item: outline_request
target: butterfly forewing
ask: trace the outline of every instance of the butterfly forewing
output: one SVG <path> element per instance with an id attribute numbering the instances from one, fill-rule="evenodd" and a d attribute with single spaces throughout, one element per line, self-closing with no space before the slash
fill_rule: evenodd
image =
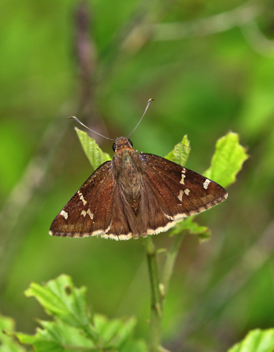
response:
<path id="1" fill-rule="evenodd" d="M 148 184 L 152 189 L 155 196 L 164 214 L 172 220 L 176 220 L 199 213 L 216 205 L 226 199 L 227 193 L 221 186 L 199 174 L 163 158 L 150 154 L 141 154 L 145 171 L 145 175 L 148 179 Z"/>
<path id="2" fill-rule="evenodd" d="M 50 235 L 69 237 L 79 237 L 96 236 L 100 235 L 105 238 L 128 239 L 132 237 L 138 238 L 138 233 L 136 225 L 136 218 L 119 187 L 114 179 L 111 167 L 111 162 L 106 162 L 92 174 L 56 217 L 51 226 L 50 231 Z"/>
<path id="3" fill-rule="evenodd" d="M 70 200 L 63 209 L 57 216 L 53 222 L 50 229 L 50 234 L 58 236 L 81 237 L 90 236 L 91 234 L 98 235 L 104 233 L 109 228 L 112 218 L 112 202 L 114 190 L 114 182 L 113 175 L 111 171 L 111 162 L 106 162 L 97 169 L 87 180 L 77 192 Z"/>

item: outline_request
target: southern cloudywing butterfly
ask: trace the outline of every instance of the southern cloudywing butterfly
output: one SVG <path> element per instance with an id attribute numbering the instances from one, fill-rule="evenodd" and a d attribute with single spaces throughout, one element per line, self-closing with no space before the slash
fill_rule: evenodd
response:
<path id="1" fill-rule="evenodd" d="M 118 137 L 112 147 L 115 153 L 112 161 L 108 161 L 98 167 L 65 206 L 53 221 L 50 230 L 50 235 L 73 237 L 99 236 L 119 240 L 126 240 L 132 237 L 136 239 L 140 236 L 144 237 L 166 231 L 177 222 L 187 217 L 204 211 L 224 201 L 227 197 L 227 192 L 220 185 L 197 173 L 163 158 L 152 154 L 142 153 L 138 154 L 132 147 L 132 143 L 127 137 Z M 143 117 L 150 103 L 150 99 L 145 111 L 136 128 Z"/>

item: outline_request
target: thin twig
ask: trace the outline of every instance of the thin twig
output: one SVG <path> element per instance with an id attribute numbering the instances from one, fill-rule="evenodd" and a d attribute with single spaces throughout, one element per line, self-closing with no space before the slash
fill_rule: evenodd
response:
<path id="1" fill-rule="evenodd" d="M 87 0 L 81 0 L 75 10 L 75 44 L 78 73 L 79 73 L 79 84 L 80 92 L 78 112 L 85 114 L 89 117 L 89 115 L 95 115 L 94 93 L 95 87 L 94 75 L 97 67 L 97 52 L 95 43 L 93 37 L 90 33 L 91 21 L 91 15 Z"/>
<path id="2" fill-rule="evenodd" d="M 148 265 L 150 283 L 151 285 L 151 314 L 150 325 L 151 329 L 150 342 L 150 352 L 159 352 L 161 349 L 161 336 L 162 314 L 162 301 L 159 286 L 158 270 L 157 265 L 156 251 L 155 246 L 150 235 L 144 240 L 146 252 Z"/>
<path id="3" fill-rule="evenodd" d="M 236 27 L 240 27 L 245 25 L 254 20 L 262 11 L 263 8 L 248 1 L 247 3 L 232 10 L 215 15 L 199 19 L 184 22 L 164 23 L 151 24 L 142 30 L 154 33 L 153 38 L 155 41 L 178 40 L 185 38 L 196 37 L 201 37 L 226 31 Z"/>
<path id="4" fill-rule="evenodd" d="M 171 245 L 171 247 L 167 254 L 165 265 L 163 271 L 162 280 L 160 285 L 162 292 L 162 300 L 164 299 L 168 291 L 170 281 L 173 271 L 174 266 L 180 247 L 185 234 L 185 232 L 181 232 L 183 233 L 178 234 L 173 237 L 173 241 Z"/>

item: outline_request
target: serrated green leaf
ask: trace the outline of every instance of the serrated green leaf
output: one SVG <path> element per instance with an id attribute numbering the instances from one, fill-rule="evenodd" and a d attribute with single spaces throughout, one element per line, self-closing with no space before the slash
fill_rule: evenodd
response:
<path id="1" fill-rule="evenodd" d="M 182 166 L 184 166 L 185 165 L 189 155 L 190 151 L 190 143 L 188 139 L 187 135 L 185 135 L 180 143 L 176 144 L 174 148 L 165 158 L 169 160 Z"/>
<path id="2" fill-rule="evenodd" d="M 66 275 L 60 275 L 57 279 L 49 281 L 44 287 L 33 282 L 25 292 L 27 297 L 35 297 L 44 308 L 48 314 L 58 318 L 69 325 L 79 328 L 91 338 L 95 340 L 98 338 L 91 326 L 91 318 L 87 309 L 85 294 L 86 292 L 86 287 L 77 288 L 76 289 L 70 277 Z"/>
<path id="3" fill-rule="evenodd" d="M 244 340 L 239 343 L 238 343 L 228 350 L 228 352 L 273 352 L 274 350 L 274 329 L 263 330 L 257 329 L 256 330 L 250 331 L 244 339 Z"/>
<path id="4" fill-rule="evenodd" d="M 226 187 L 236 181 L 236 175 L 241 169 L 244 162 L 248 157 L 244 147 L 239 144 L 239 135 L 230 131 L 227 135 L 219 139 L 216 144 L 216 149 L 211 161 L 211 165 L 209 169 L 205 171 L 204 176 L 209 178 L 220 184 L 224 187 Z"/>
<path id="5" fill-rule="evenodd" d="M 115 346 L 120 348 L 130 337 L 132 334 L 136 325 L 137 321 L 135 317 L 130 317 L 132 318 L 123 319 L 118 333 L 113 340 L 113 342 Z"/>
<path id="6" fill-rule="evenodd" d="M 188 231 L 189 233 L 194 235 L 198 235 L 201 242 L 208 241 L 211 237 L 211 233 L 210 229 L 205 226 L 200 226 L 195 222 L 193 222 L 193 217 L 189 217 L 184 220 L 184 221 L 177 223 L 173 230 L 170 232 L 170 236 L 173 236 L 184 231 Z"/>
<path id="7" fill-rule="evenodd" d="M 83 335 L 81 330 L 67 325 L 58 319 L 57 321 L 53 322 L 41 321 L 39 322 L 43 329 L 37 328 L 35 335 L 29 335 L 21 333 L 13 333 L 12 335 L 17 337 L 22 344 L 28 344 L 33 346 L 37 352 L 61 352 L 74 351 L 93 350 L 100 351 L 94 347 L 96 347 L 93 341 L 92 341 Z"/>
<path id="8" fill-rule="evenodd" d="M 100 314 L 95 317 L 95 326 L 97 322 L 100 327 L 96 326 L 101 336 L 100 342 L 96 344 L 88 338 L 83 335 L 81 330 L 67 325 L 59 320 L 53 322 L 41 321 L 39 322 L 42 328 L 38 328 L 35 335 L 29 335 L 21 333 L 11 333 L 10 336 L 16 336 L 22 344 L 32 345 L 37 352 L 51 352 L 88 351 L 105 352 L 109 351 L 130 352 L 147 352 L 146 344 L 140 340 L 134 341 L 129 338 L 129 332 L 132 332 L 133 323 L 136 324 L 135 319 L 119 319 L 109 320 Z M 130 327 L 124 326 L 129 323 Z M 125 330 L 129 331 L 125 334 L 124 334 Z"/>
<path id="9" fill-rule="evenodd" d="M 15 323 L 13 319 L 0 315 L 0 348 L 1 352 L 23 352 L 26 350 L 21 346 L 20 346 L 18 342 L 10 337 L 8 331 L 13 331 L 15 327 Z"/>
<path id="10" fill-rule="evenodd" d="M 75 128 L 76 131 L 81 144 L 88 159 L 94 170 L 96 169 L 102 164 L 106 161 L 112 160 L 111 159 L 109 155 L 110 154 L 105 153 L 100 149 L 95 140 L 88 136 L 87 132 L 82 131 L 77 128 Z"/>
<path id="11" fill-rule="evenodd" d="M 119 349 L 128 339 L 132 333 L 135 327 L 136 323 L 136 317 L 107 320 L 107 318 L 101 315 L 95 314 L 94 320 L 95 326 L 99 334 L 108 345 L 114 346 Z"/>
<path id="12" fill-rule="evenodd" d="M 84 287 L 80 288 L 75 288 L 71 278 L 65 275 L 61 275 L 57 279 L 49 281 L 46 285 L 42 286 L 34 283 L 31 284 L 29 289 L 25 292 L 28 297 L 34 296 L 45 309 L 47 313 L 54 317 L 55 322 L 39 322 L 43 329 L 39 328 L 34 336 L 18 333 L 13 333 L 13 335 L 19 338 L 22 343 L 33 345 L 37 351 L 45 352 L 50 351 L 58 352 L 70 350 L 74 350 L 78 351 L 85 349 L 97 351 L 119 351 L 127 345 L 131 346 L 133 351 L 140 352 L 144 352 L 144 343 L 130 339 L 137 321 L 135 318 L 109 320 L 105 317 L 101 315 L 94 315 L 94 324 L 92 325 L 89 315 L 87 311 L 85 296 L 86 290 Z M 128 351 L 125 348 L 124 352 Z"/>

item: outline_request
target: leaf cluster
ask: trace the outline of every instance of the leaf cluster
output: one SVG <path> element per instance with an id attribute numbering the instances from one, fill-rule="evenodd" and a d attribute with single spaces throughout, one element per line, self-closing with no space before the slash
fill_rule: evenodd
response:
<path id="1" fill-rule="evenodd" d="M 86 351 L 106 352 L 109 351 L 113 352 L 117 351 L 122 352 L 147 352 L 147 347 L 144 341 L 134 339 L 132 336 L 136 322 L 135 318 L 123 318 L 110 320 L 100 314 L 90 315 L 85 295 L 86 291 L 86 287 L 76 288 L 70 277 L 64 274 L 42 286 L 35 283 L 31 284 L 28 290 L 25 291 L 26 296 L 36 298 L 46 311 L 53 319 L 53 321 L 45 321 L 37 320 L 40 326 L 34 335 L 29 335 L 22 333 L 14 332 L 14 321 L 10 318 L 0 316 L 0 337 L 0 348 L 1 352 L 26 352 L 25 348 L 17 343 L 14 337 L 23 345 L 32 345 L 37 352 L 64 352 L 75 351 L 79 352 Z M 227 352 L 273 352 L 274 348 L 274 329 L 262 330 L 257 329 L 250 332 L 242 341 L 231 348 Z"/>
<path id="2" fill-rule="evenodd" d="M 40 326 L 36 331 L 36 335 L 29 335 L 22 333 L 18 333 L 9 331 L 13 327 L 6 318 L 2 318 L 3 324 L 7 335 L 12 336 L 17 338 L 21 344 L 32 345 L 37 352 L 48 351 L 52 352 L 67 351 L 96 351 L 101 352 L 110 351 L 114 352 L 119 351 L 125 352 L 129 351 L 140 352 L 146 351 L 146 346 L 144 342 L 140 340 L 133 340 L 132 335 L 136 322 L 136 318 L 122 318 L 109 320 L 105 316 L 97 314 L 91 315 L 86 300 L 86 287 L 76 288 L 70 277 L 66 275 L 62 275 L 54 280 L 49 281 L 46 285 L 40 285 L 33 282 L 25 292 L 26 297 L 34 297 L 42 306 L 48 315 L 52 317 L 54 321 L 47 321 L 37 320 Z M 11 342 L 7 346 L 6 351 L 12 351 Z"/>

